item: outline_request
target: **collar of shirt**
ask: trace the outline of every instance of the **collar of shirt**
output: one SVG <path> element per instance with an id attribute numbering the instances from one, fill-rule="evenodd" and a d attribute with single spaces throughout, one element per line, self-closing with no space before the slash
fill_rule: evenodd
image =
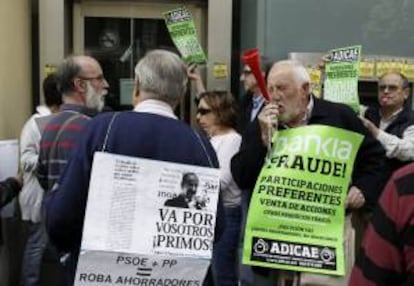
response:
<path id="1" fill-rule="evenodd" d="M 260 109 L 264 103 L 265 101 L 264 97 L 260 95 L 254 95 L 252 98 L 252 109 L 250 115 L 250 121 L 253 121 L 257 115 Z"/>
<path id="2" fill-rule="evenodd" d="M 75 112 L 80 113 L 89 117 L 93 117 L 98 114 L 98 111 L 93 109 L 91 109 L 83 105 L 69 103 L 65 103 L 61 105 L 59 109 L 60 112 L 64 111 Z"/>
<path id="3" fill-rule="evenodd" d="M 384 120 L 381 114 L 381 117 L 379 127 L 381 130 L 385 130 L 397 117 L 399 113 L 404 109 L 402 108 L 393 113 L 389 118 L 385 119 Z"/>
<path id="4" fill-rule="evenodd" d="M 51 113 L 50 109 L 46 106 L 44 105 L 40 105 L 36 107 L 36 111 L 39 115 L 43 116 L 50 115 Z"/>
<path id="5" fill-rule="evenodd" d="M 174 113 L 173 110 L 170 105 L 162 101 L 157 100 L 153 99 L 147 99 L 145 100 L 140 102 L 135 106 L 134 111 L 137 112 L 143 112 L 155 114 L 162 116 L 171 118 L 176 119 L 178 119 Z"/>

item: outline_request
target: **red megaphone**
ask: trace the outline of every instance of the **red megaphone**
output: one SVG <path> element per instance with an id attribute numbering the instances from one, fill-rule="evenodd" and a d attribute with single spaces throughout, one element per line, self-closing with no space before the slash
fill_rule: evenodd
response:
<path id="1" fill-rule="evenodd" d="M 259 63 L 260 56 L 259 51 L 256 47 L 252 49 L 246 50 L 243 54 L 242 59 L 246 65 L 250 67 L 252 72 L 258 83 L 261 92 L 266 101 L 269 101 L 269 97 L 267 91 L 265 80 L 262 74 L 262 71 L 260 67 L 260 61 Z"/>

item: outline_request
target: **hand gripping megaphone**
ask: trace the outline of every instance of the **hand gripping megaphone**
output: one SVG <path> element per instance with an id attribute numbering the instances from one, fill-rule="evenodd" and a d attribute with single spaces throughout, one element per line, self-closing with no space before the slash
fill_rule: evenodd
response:
<path id="1" fill-rule="evenodd" d="M 259 60 L 260 58 L 259 50 L 257 48 L 253 48 L 253 49 L 246 50 L 243 54 L 242 59 L 244 63 L 250 67 L 252 72 L 258 83 L 261 92 L 266 101 L 269 101 L 269 98 L 266 86 L 265 80 L 262 74 L 262 70 L 261 69 Z"/>

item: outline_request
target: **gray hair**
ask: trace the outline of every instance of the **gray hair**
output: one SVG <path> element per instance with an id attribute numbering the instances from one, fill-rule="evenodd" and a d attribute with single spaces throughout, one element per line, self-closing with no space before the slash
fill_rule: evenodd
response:
<path id="1" fill-rule="evenodd" d="M 300 62 L 296 60 L 284 60 L 277 62 L 273 65 L 272 70 L 278 67 L 284 66 L 286 67 L 290 67 L 292 70 L 295 80 L 298 84 L 310 83 L 310 78 L 309 74 L 306 69 L 301 62 Z"/>
<path id="2" fill-rule="evenodd" d="M 67 58 L 61 63 L 56 72 L 56 77 L 57 87 L 59 92 L 64 95 L 75 90 L 74 84 L 73 82 L 76 76 L 80 73 L 82 69 L 78 61 L 77 62 L 78 57 L 73 55 Z"/>
<path id="3" fill-rule="evenodd" d="M 186 93 L 188 79 L 186 66 L 177 54 L 164 50 L 154 50 L 147 53 L 138 63 L 135 68 L 135 74 L 136 78 L 137 90 L 145 92 L 145 97 L 148 98 L 160 100 L 166 102 L 174 107 L 178 104 L 180 100 Z"/>

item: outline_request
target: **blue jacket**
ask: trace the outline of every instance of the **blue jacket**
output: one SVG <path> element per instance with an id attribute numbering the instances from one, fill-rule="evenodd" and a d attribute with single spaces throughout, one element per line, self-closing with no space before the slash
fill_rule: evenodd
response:
<path id="1" fill-rule="evenodd" d="M 186 124 L 178 120 L 154 114 L 129 111 L 117 114 L 110 131 L 105 151 L 115 154 L 209 167 L 210 166 L 219 167 L 215 152 L 207 138 L 199 134 Z M 88 125 L 75 149 L 64 173 L 59 182 L 58 190 L 47 195 L 45 204 L 46 214 L 46 226 L 52 243 L 60 250 L 66 252 L 70 251 L 75 253 L 79 251 L 88 192 L 89 182 L 94 152 L 101 151 L 107 130 L 114 113 L 106 113 L 96 117 Z M 219 235 L 224 227 L 224 222 L 222 218 L 222 206 L 219 200 L 216 231 Z"/>

